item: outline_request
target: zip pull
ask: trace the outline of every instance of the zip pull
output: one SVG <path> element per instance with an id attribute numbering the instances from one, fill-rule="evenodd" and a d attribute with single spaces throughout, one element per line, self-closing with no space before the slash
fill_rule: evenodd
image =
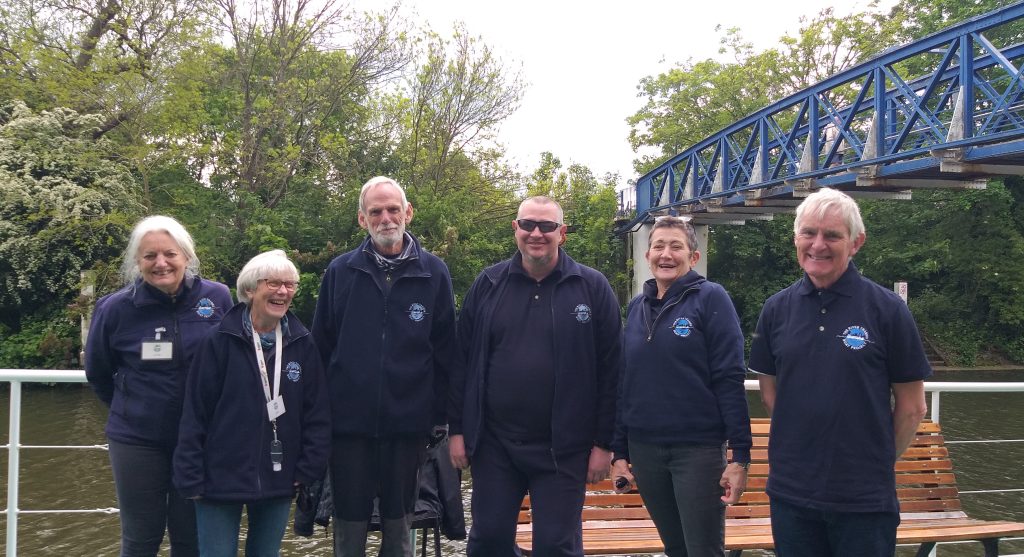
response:
<path id="1" fill-rule="evenodd" d="M 162 339 L 161 338 L 162 333 L 166 332 L 166 328 L 164 327 L 157 327 L 159 328 L 155 328 L 155 336 L 154 340 L 158 341 Z"/>

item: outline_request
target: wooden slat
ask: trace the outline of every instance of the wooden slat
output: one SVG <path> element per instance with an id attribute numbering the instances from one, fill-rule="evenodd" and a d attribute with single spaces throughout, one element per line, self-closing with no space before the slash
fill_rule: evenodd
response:
<path id="1" fill-rule="evenodd" d="M 933 500 L 899 501 L 900 512 L 921 512 L 940 511 L 961 510 L 961 504 L 959 499 L 937 499 Z"/>
<path id="2" fill-rule="evenodd" d="M 959 495 L 956 487 L 920 487 L 918 488 L 903 488 L 897 489 L 897 496 L 900 501 L 909 501 L 921 499 L 935 499 L 939 498 L 948 499 L 956 499 Z"/>
<path id="3" fill-rule="evenodd" d="M 643 501 L 641 497 L 638 493 L 617 494 L 613 493 L 597 493 L 593 494 L 588 494 L 585 499 L 585 506 L 605 507 L 606 506 L 643 506 Z"/>
<path id="4" fill-rule="evenodd" d="M 897 474 L 906 472 L 921 471 L 938 471 L 936 470 L 948 471 L 952 471 L 952 464 L 950 460 L 946 459 L 935 459 L 931 460 L 900 460 L 895 463 L 894 469 Z"/>
<path id="5" fill-rule="evenodd" d="M 933 485 L 955 485 L 955 477 L 953 473 L 909 473 L 905 474 L 896 474 L 896 485 L 922 484 Z"/>
<path id="6" fill-rule="evenodd" d="M 650 515 L 645 507 L 627 507 L 623 508 L 586 508 L 582 510 L 583 521 L 596 520 L 617 520 L 640 519 L 649 519 Z"/>

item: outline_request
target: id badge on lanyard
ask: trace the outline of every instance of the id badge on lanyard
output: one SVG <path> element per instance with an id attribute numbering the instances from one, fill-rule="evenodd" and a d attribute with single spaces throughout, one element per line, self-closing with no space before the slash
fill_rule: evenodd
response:
<path id="1" fill-rule="evenodd" d="M 280 382 L 282 362 L 282 329 L 279 321 L 275 329 L 275 367 L 273 391 L 271 389 L 264 357 L 258 334 L 253 327 L 252 335 L 254 349 L 260 373 L 262 385 L 267 403 L 268 418 L 272 425 L 273 437 L 270 450 L 270 454 L 273 472 L 281 471 L 283 460 L 283 445 L 277 436 L 276 419 L 286 412 L 283 399 L 280 395 Z"/>
<path id="2" fill-rule="evenodd" d="M 173 344 L 172 340 L 162 340 L 162 333 L 166 332 L 166 328 L 162 327 L 155 328 L 155 334 L 154 338 L 144 338 L 141 347 L 141 359 L 144 361 L 164 361 L 173 359 Z"/>

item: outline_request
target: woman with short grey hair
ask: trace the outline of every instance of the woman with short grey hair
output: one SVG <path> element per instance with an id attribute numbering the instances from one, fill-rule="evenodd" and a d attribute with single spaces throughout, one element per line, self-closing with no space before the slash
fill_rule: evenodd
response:
<path id="1" fill-rule="evenodd" d="M 237 295 L 240 301 L 202 343 L 189 374 L 178 445 L 174 459 L 174 483 L 182 494 L 195 500 L 200 551 L 203 557 L 236 557 L 243 506 L 249 519 L 245 553 L 249 557 L 278 556 L 291 505 L 291 497 L 325 475 L 330 447 L 330 411 L 320 355 L 307 328 L 288 310 L 300 283 L 297 269 L 281 249 L 255 255 L 243 268 L 237 280 Z"/>

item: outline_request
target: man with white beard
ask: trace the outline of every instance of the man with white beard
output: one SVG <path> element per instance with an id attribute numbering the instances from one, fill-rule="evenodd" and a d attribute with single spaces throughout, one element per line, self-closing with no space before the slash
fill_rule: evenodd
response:
<path id="1" fill-rule="evenodd" d="M 413 207 L 396 181 L 383 176 L 370 179 L 360 190 L 358 222 L 369 234 L 359 247 L 332 260 L 322 282 L 311 332 L 325 364 L 332 410 L 332 450 L 330 468 L 335 510 L 334 556 L 361 557 L 365 554 L 366 536 L 375 497 L 379 497 L 382 539 L 380 555 L 386 557 L 411 557 L 409 530 L 417 492 L 417 474 L 432 430 L 445 424 L 446 387 L 449 376 L 460 361 L 455 338 L 455 312 L 450 275 L 444 261 L 423 249 L 406 228 L 413 216 Z"/>

